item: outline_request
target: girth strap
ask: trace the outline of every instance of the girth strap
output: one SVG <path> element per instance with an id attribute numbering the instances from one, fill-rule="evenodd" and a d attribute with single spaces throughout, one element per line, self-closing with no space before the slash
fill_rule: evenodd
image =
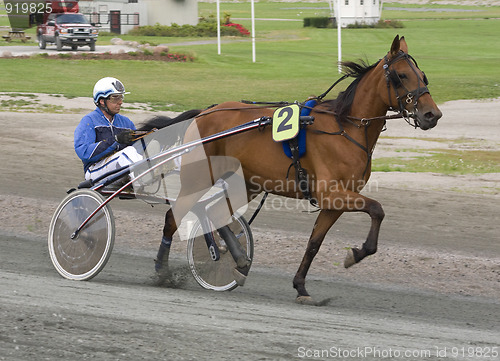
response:
<path id="1" fill-rule="evenodd" d="M 295 170 L 295 180 L 299 190 L 301 191 L 305 199 L 309 200 L 310 204 L 317 207 L 317 200 L 312 197 L 309 185 L 309 180 L 307 170 L 302 167 L 300 161 L 299 142 L 299 138 L 298 136 L 288 141 L 288 146 L 290 150 L 292 157 L 292 163 L 289 168 L 287 174 L 287 179 L 291 167 L 294 166 Z M 311 112 L 312 108 L 317 104 L 317 100 L 310 100 L 303 105 L 302 104 L 301 115 L 308 116 Z"/>
<path id="2" fill-rule="evenodd" d="M 299 152 L 298 141 L 296 137 L 289 142 L 290 148 L 292 154 L 293 164 L 295 168 L 296 174 L 296 181 L 300 190 L 308 200 L 310 197 L 310 193 L 308 185 L 308 181 L 307 172 L 301 165 L 299 157 Z"/>

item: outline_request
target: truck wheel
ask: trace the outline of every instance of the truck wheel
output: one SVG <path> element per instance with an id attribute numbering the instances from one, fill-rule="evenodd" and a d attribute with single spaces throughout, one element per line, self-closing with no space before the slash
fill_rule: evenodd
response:
<path id="1" fill-rule="evenodd" d="M 96 47 L 95 41 L 93 42 L 91 42 L 89 46 L 90 47 L 90 51 L 95 51 Z"/>
<path id="2" fill-rule="evenodd" d="M 38 44 L 40 49 L 46 49 L 46 42 L 41 34 L 38 34 Z"/>
<path id="3" fill-rule="evenodd" d="M 55 42 L 57 51 L 61 51 L 62 49 L 62 42 L 57 34 L 55 37 Z"/>

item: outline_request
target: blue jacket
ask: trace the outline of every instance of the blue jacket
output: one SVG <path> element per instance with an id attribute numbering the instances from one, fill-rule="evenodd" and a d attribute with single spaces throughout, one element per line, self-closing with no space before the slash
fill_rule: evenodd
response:
<path id="1" fill-rule="evenodd" d="M 112 122 L 107 119 L 98 107 L 94 111 L 84 116 L 75 130 L 74 135 L 74 147 L 78 157 L 82 160 L 84 167 L 84 173 L 93 164 L 105 157 L 126 147 L 126 145 L 120 144 L 115 141 L 115 135 L 127 129 L 136 130 L 135 126 L 129 118 L 116 113 Z"/>

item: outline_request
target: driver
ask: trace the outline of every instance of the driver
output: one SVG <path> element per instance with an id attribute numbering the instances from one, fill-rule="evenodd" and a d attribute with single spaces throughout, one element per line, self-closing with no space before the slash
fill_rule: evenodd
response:
<path id="1" fill-rule="evenodd" d="M 77 154 L 83 163 L 86 180 L 93 180 L 110 171 L 144 159 L 132 146 L 133 142 L 133 131 L 137 128 L 129 118 L 119 114 L 126 93 L 123 85 L 118 79 L 111 77 L 106 77 L 99 80 L 95 85 L 93 91 L 93 99 L 97 108 L 82 118 L 74 133 L 74 147 Z"/>

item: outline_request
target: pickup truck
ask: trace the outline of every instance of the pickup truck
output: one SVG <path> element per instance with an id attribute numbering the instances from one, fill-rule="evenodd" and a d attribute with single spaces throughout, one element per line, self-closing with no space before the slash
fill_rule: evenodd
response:
<path id="1" fill-rule="evenodd" d="M 37 37 L 40 50 L 46 48 L 47 43 L 55 43 L 56 47 L 59 52 L 63 46 L 70 46 L 74 51 L 80 46 L 89 46 L 91 51 L 95 51 L 95 46 L 98 35 L 98 29 L 89 23 L 86 17 L 80 13 L 51 13 L 47 18 L 45 22 L 37 26 Z"/>

